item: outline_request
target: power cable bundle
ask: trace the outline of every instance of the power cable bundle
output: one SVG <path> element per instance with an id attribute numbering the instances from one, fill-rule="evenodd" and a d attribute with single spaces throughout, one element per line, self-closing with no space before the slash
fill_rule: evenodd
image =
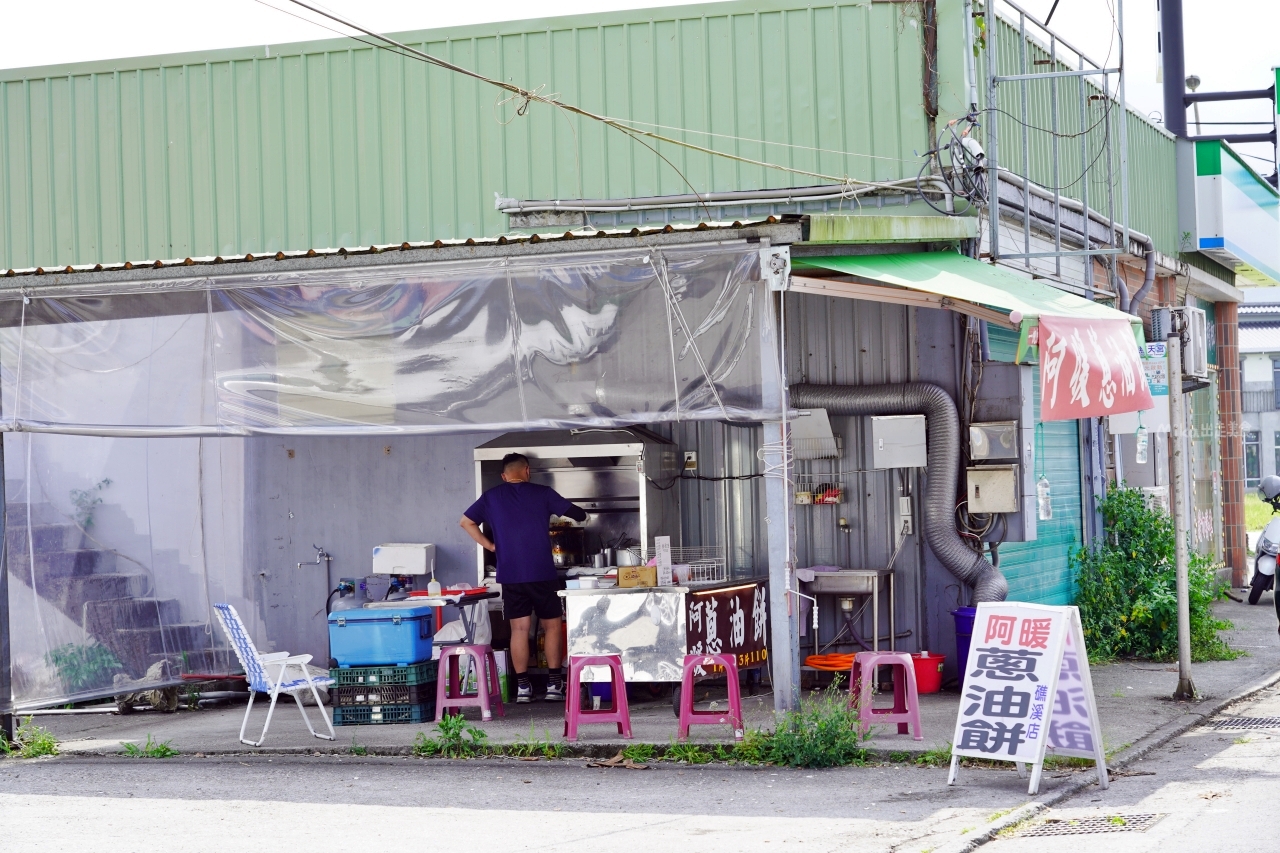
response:
<path id="1" fill-rule="evenodd" d="M 938 138 L 936 147 L 925 154 L 926 159 L 916 178 L 917 189 L 927 204 L 941 214 L 954 216 L 966 214 L 972 208 L 986 205 L 988 191 L 984 151 L 972 133 L 980 126 L 975 112 L 949 121 Z M 953 197 L 963 199 L 967 204 L 961 209 L 947 210 L 939 207 L 925 195 L 923 185 L 926 173 L 936 160 L 939 173 L 931 177 L 946 186 Z M 942 152 L 947 153 L 950 165 L 943 166 Z"/>

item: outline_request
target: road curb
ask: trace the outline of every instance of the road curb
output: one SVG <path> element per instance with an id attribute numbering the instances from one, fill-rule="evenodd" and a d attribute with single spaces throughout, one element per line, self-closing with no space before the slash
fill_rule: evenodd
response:
<path id="1" fill-rule="evenodd" d="M 1247 700 L 1280 682 L 1280 669 L 1262 679 L 1210 704 L 1202 704 L 1180 717 L 1170 721 L 1120 752 L 1108 761 L 1108 770 L 1122 769 L 1201 724 L 1207 719 L 1234 705 Z M 1028 802 L 996 820 L 983 832 L 970 838 L 954 841 L 936 848 L 936 853 L 968 853 L 995 839 L 998 834 L 1076 795 L 1097 782 L 1096 774 L 1089 770 L 1087 775 L 1042 798 Z"/>

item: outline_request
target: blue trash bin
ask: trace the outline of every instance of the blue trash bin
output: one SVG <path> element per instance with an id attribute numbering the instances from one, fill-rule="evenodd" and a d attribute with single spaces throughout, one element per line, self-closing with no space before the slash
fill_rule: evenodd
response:
<path id="1" fill-rule="evenodd" d="M 967 670 L 967 661 L 976 615 L 976 607 L 961 607 L 951 611 L 955 624 L 958 673 L 961 688 L 962 690 Z"/>

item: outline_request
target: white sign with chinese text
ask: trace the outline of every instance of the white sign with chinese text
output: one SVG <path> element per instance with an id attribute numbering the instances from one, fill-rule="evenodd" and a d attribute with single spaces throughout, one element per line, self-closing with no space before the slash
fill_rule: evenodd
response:
<path id="1" fill-rule="evenodd" d="M 1102 787 L 1106 787 L 1105 756 L 1077 608 L 1009 602 L 978 604 L 955 731 L 950 783 L 954 783 L 961 756 L 1015 762 L 1021 774 L 1023 764 L 1033 765 L 1030 793 L 1037 794 L 1044 756 L 1048 753 L 1095 759 Z"/>

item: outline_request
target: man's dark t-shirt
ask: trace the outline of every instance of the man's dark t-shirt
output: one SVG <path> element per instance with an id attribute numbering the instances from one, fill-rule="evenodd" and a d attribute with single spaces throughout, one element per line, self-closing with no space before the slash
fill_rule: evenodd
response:
<path id="1" fill-rule="evenodd" d="M 478 524 L 488 523 L 493 533 L 497 562 L 497 581 L 502 584 L 556 581 L 550 537 L 550 516 L 566 516 L 582 522 L 588 514 L 547 486 L 526 482 L 504 483 L 486 492 L 464 512 L 465 516 Z"/>

